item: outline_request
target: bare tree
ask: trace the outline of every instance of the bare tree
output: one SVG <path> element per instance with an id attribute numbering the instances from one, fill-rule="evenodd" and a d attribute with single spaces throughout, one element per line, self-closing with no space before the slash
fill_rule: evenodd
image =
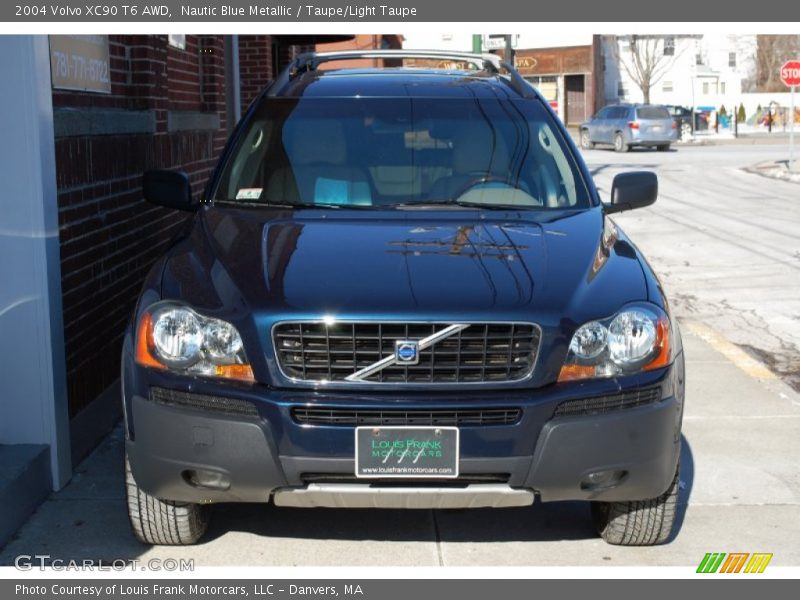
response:
<path id="1" fill-rule="evenodd" d="M 757 70 L 756 82 L 757 86 L 755 91 L 764 92 L 777 92 L 786 91 L 786 88 L 780 80 L 779 72 L 780 68 L 787 60 L 800 59 L 800 35 L 758 35 L 756 56 Z"/>
<path id="2" fill-rule="evenodd" d="M 624 71 L 643 93 L 644 103 L 649 103 L 651 89 L 669 70 L 685 48 L 678 48 L 675 42 L 677 36 L 671 35 L 628 35 L 626 36 L 612 36 L 612 50 L 614 58 Z M 628 50 L 620 49 L 620 40 L 628 41 Z"/>

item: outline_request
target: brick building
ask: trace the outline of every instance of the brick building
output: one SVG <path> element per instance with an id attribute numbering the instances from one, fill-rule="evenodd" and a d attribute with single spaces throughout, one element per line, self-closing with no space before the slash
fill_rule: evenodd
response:
<path id="1" fill-rule="evenodd" d="M 315 49 L 320 52 L 347 51 L 380 49 L 387 50 L 395 50 L 402 49 L 403 36 L 394 34 L 388 35 L 374 34 L 357 34 L 350 39 L 318 44 Z M 401 66 L 401 61 L 396 61 L 374 58 L 372 59 L 360 59 L 341 61 L 337 61 L 335 66 L 328 66 L 328 68 L 357 68 Z M 322 68 L 327 68 L 323 63 Z"/>
<path id="2" fill-rule="evenodd" d="M 473 35 L 466 33 L 448 33 L 446 29 L 442 32 L 411 31 L 404 35 L 403 48 L 424 50 L 433 49 L 458 51 L 493 52 L 503 56 L 507 40 L 513 50 L 515 66 L 522 76 L 536 87 L 567 125 L 575 126 L 592 115 L 604 104 L 603 99 L 604 66 L 600 36 L 578 32 L 567 32 L 559 29 L 528 31 L 508 36 L 499 34 Z"/>
<path id="3" fill-rule="evenodd" d="M 349 36 L 291 36 L 112 35 L 106 36 L 3 36 L 0 43 L 10 62 L 0 68 L 5 86 L 0 91 L 0 128 L 6 136 L 0 159 L 9 170 L 8 194 L 0 200 L 0 277 L 5 282 L 0 290 L 0 379 L 0 459 L 6 471 L 16 474 L 0 482 L 0 501 L 8 494 L 18 508 L 0 516 L 0 543 L 48 490 L 61 487 L 71 476 L 71 467 L 109 431 L 120 415 L 118 380 L 122 336 L 145 274 L 189 216 L 143 202 L 141 191 L 142 172 L 154 168 L 179 169 L 189 173 L 195 195 L 199 196 L 231 130 L 247 105 L 297 52 L 313 48 L 316 43 L 353 38 Z M 101 56 L 86 59 L 104 74 L 82 88 L 61 80 L 72 72 L 58 61 L 66 54 L 58 49 L 71 43 L 91 46 Z"/>
<path id="4" fill-rule="evenodd" d="M 150 168 L 182 169 L 190 176 L 195 196 L 200 193 L 225 143 L 229 129 L 239 114 L 226 95 L 226 52 L 232 52 L 231 38 L 220 36 L 108 36 L 110 91 L 104 94 L 54 89 L 53 102 L 64 330 L 69 414 L 76 437 L 97 425 L 98 412 L 75 419 L 117 380 L 122 334 L 143 277 L 187 216 L 145 203 L 141 197 L 141 173 Z M 266 36 L 238 36 L 239 107 L 242 111 L 305 40 Z M 92 435 L 89 430 L 84 444 L 73 445 L 80 455 L 81 446 L 92 446 Z M 108 418 L 115 418 L 114 407 L 105 407 Z"/>

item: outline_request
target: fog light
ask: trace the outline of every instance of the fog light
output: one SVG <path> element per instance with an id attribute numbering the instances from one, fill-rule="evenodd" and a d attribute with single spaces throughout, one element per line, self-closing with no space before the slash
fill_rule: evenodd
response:
<path id="1" fill-rule="evenodd" d="M 199 469 L 201 470 L 187 470 L 182 473 L 183 477 L 186 482 L 194 487 L 198 488 L 218 490 L 226 490 L 230 488 L 230 480 L 225 474 L 214 471 Z"/>
<path id="2" fill-rule="evenodd" d="M 581 490 L 590 490 L 594 489 L 612 487 L 620 483 L 627 473 L 626 471 L 618 470 L 603 470 L 590 473 L 581 481 Z"/>

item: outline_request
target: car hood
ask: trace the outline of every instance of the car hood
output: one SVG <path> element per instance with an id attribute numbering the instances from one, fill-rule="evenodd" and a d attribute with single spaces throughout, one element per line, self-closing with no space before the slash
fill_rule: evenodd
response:
<path id="1" fill-rule="evenodd" d="M 265 313 L 282 319 L 329 315 L 354 318 L 529 320 L 556 325 L 564 320 L 575 323 L 612 314 L 627 302 L 647 299 L 647 286 L 640 257 L 621 232 L 611 235 L 600 208 L 576 212 L 530 213 L 519 211 L 359 211 L 339 210 L 267 211 L 211 207 L 202 209 L 189 236 L 174 247 L 162 277 L 162 297 L 179 299 L 202 309 L 224 313 Z"/>

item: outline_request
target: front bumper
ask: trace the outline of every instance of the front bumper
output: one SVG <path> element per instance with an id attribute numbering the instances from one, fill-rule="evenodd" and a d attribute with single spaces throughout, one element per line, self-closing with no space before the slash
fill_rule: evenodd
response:
<path id="1" fill-rule="evenodd" d="M 683 357 L 680 353 L 672 367 L 620 380 L 604 380 L 556 385 L 538 389 L 472 394 L 390 394 L 381 396 L 315 392 L 285 392 L 182 379 L 137 369 L 147 385 L 126 386 L 127 439 L 126 447 L 135 481 L 147 492 L 159 498 L 187 502 L 264 502 L 273 499 L 277 505 L 305 506 L 447 508 L 490 506 L 518 506 L 532 503 L 535 493 L 543 501 L 566 500 L 636 500 L 656 497 L 666 490 L 673 478 L 679 456 L 683 390 Z M 523 412 L 519 421 L 511 425 L 467 426 L 461 428 L 460 480 L 390 483 L 348 479 L 355 471 L 353 427 L 300 425 L 293 418 L 291 408 L 303 405 L 392 409 L 518 406 Z M 223 414 L 194 407 L 164 405 L 141 393 L 152 385 L 244 401 L 257 409 L 251 414 Z M 557 407 L 565 402 L 656 386 L 661 390 L 655 402 L 596 414 L 554 415 Z M 192 472 L 216 473 L 227 485 L 215 488 L 198 486 Z M 615 473 L 612 480 L 595 484 L 588 481 L 589 474 L 604 471 Z"/>

